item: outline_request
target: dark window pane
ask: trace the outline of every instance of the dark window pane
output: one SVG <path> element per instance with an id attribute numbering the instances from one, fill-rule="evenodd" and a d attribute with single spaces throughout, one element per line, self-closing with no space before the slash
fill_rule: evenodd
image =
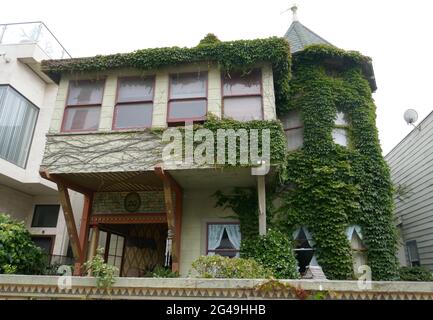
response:
<path id="1" fill-rule="evenodd" d="M 187 100 L 183 101 L 174 101 L 170 102 L 169 113 L 169 121 L 172 121 L 186 119 L 193 119 L 204 120 L 206 116 L 207 111 L 206 100 Z"/>
<path id="2" fill-rule="evenodd" d="M 257 94 L 261 94 L 261 75 L 260 71 L 256 70 L 248 74 L 244 75 L 240 74 L 232 74 L 224 76 L 223 93 L 225 96 L 232 95 L 240 95 Z"/>
<path id="3" fill-rule="evenodd" d="M 216 250 L 221 249 L 232 249 L 236 250 L 236 249 L 230 240 L 227 233 L 227 230 L 224 230 L 219 246 L 216 249 Z"/>
<path id="4" fill-rule="evenodd" d="M 139 101 L 147 100 L 148 101 L 153 99 L 154 87 L 154 78 L 123 78 L 119 80 L 118 102 L 122 102 Z"/>
<path id="5" fill-rule="evenodd" d="M 56 227 L 57 225 L 58 216 L 60 207 L 59 205 L 36 205 L 35 208 L 32 222 L 31 226 L 34 227 Z"/>
<path id="6" fill-rule="evenodd" d="M 98 129 L 99 125 L 100 111 L 100 107 L 96 106 L 97 107 L 68 107 L 65 111 L 65 119 L 63 129 L 65 131 L 84 131 L 82 130 L 94 131 Z"/>
<path id="7" fill-rule="evenodd" d="M 298 262 L 299 270 L 300 273 L 304 273 L 306 270 L 306 268 L 310 263 L 313 257 L 314 253 L 313 249 L 295 249 L 295 256 Z"/>
<path id="8" fill-rule="evenodd" d="M 207 73 L 195 73 L 193 74 L 180 74 L 171 76 L 170 97 L 172 99 L 182 99 L 202 97 L 206 97 L 206 87 Z"/>
<path id="9" fill-rule="evenodd" d="M 240 121 L 260 120 L 263 118 L 262 113 L 262 99 L 259 95 L 258 97 L 248 97 L 226 98 L 224 100 L 224 117 L 234 119 Z"/>
<path id="10" fill-rule="evenodd" d="M 85 80 L 80 81 L 71 81 L 70 84 L 67 104 L 70 105 L 96 104 L 101 104 L 102 101 L 104 82 L 103 80 L 95 81 Z"/>
<path id="11" fill-rule="evenodd" d="M 116 115 L 114 127 L 118 129 L 127 128 L 150 127 L 152 122 L 153 103 L 141 103 L 139 104 L 124 104 L 116 106 Z"/>
<path id="12" fill-rule="evenodd" d="M 42 249 L 43 252 L 47 254 L 51 254 L 52 244 L 52 242 L 53 238 L 51 237 L 35 236 L 33 237 L 32 238 L 32 242 L 33 241 L 35 245 Z"/>

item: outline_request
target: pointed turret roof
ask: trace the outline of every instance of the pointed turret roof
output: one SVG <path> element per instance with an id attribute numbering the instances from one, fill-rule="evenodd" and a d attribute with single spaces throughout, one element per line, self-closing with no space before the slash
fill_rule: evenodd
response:
<path id="1" fill-rule="evenodd" d="M 297 14 L 297 6 L 293 5 L 290 9 L 293 13 L 293 21 L 291 25 L 287 31 L 284 36 L 290 43 L 291 52 L 294 53 L 303 50 L 306 46 L 314 44 L 320 44 L 333 45 L 329 42 L 321 37 L 298 21 Z"/>

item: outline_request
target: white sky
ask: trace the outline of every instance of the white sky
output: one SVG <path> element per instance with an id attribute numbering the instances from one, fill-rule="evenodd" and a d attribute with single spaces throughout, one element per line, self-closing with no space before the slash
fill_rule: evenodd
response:
<path id="1" fill-rule="evenodd" d="M 43 20 L 73 57 L 131 51 L 142 48 L 168 46 L 195 46 L 206 33 L 213 32 L 222 40 L 248 39 L 283 35 L 291 23 L 291 13 L 280 13 L 292 5 L 291 0 L 218 0 L 214 1 L 198 0 L 158 0 L 154 1 L 124 0 L 119 1 L 75 0 L 71 1 L 49 0 L 4 0 L 0 7 L 0 23 Z M 433 73 L 433 0 L 298 0 L 298 17 L 302 23 L 338 47 L 345 49 L 356 50 L 372 57 L 378 89 L 374 95 L 377 106 L 377 123 L 384 154 L 389 151 L 412 129 L 403 121 L 403 112 L 409 108 L 417 109 L 420 120 L 433 110 L 432 94 L 433 88 L 430 77 Z"/>

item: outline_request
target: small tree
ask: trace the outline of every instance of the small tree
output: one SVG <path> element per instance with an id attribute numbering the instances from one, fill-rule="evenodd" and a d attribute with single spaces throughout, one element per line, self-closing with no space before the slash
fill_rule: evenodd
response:
<path id="1" fill-rule="evenodd" d="M 46 266 L 46 257 L 40 248 L 35 245 L 31 239 L 30 234 L 22 222 L 15 221 L 8 215 L 4 214 L 0 214 L 0 274 L 42 274 Z"/>

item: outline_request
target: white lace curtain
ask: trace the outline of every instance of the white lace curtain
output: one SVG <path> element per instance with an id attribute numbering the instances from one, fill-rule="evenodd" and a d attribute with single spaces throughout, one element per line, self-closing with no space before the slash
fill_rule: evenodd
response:
<path id="1" fill-rule="evenodd" d="M 239 249 L 240 247 L 241 238 L 240 229 L 238 224 L 210 224 L 208 227 L 208 250 L 215 250 L 220 244 L 225 230 L 227 234 L 230 241 L 233 245 L 235 249 Z"/>
<path id="2" fill-rule="evenodd" d="M 348 240 L 351 241 L 353 236 L 353 233 L 355 230 L 361 240 L 363 239 L 362 230 L 361 232 L 361 227 L 358 225 L 354 225 L 347 227 L 346 231 L 346 235 Z"/>
<path id="3" fill-rule="evenodd" d="M 295 230 L 292 235 L 294 240 L 296 240 L 298 236 L 301 231 L 302 230 L 303 230 L 309 244 L 312 248 L 315 244 L 315 240 L 314 242 L 312 235 L 311 234 L 306 227 L 303 226 Z"/>
<path id="4" fill-rule="evenodd" d="M 308 244 L 312 247 L 310 248 L 314 248 L 315 242 L 313 239 L 312 235 L 305 226 L 304 226 L 295 230 L 292 235 L 294 240 L 296 240 L 300 233 L 302 229 L 303 230 L 308 242 Z M 319 264 L 318 264 L 316 255 L 315 252 L 309 264 L 311 266 L 319 266 Z M 295 249 L 295 251 L 298 250 L 305 250 L 301 248 L 299 249 Z"/>

